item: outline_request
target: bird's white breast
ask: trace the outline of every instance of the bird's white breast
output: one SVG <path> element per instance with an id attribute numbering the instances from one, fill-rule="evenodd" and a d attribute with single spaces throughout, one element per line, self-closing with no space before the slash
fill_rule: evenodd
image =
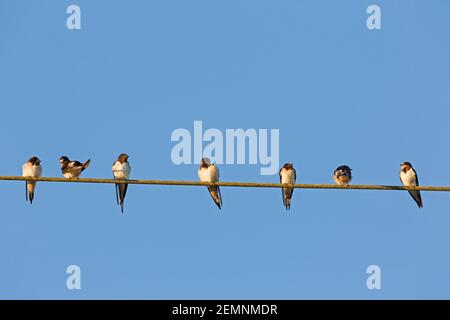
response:
<path id="1" fill-rule="evenodd" d="M 402 171 L 400 173 L 400 177 L 403 184 L 407 186 L 416 186 L 416 175 L 412 169 L 411 169 L 406 172 L 406 173 Z"/>
<path id="2" fill-rule="evenodd" d="M 200 168 L 198 171 L 198 175 L 201 182 L 218 182 L 220 176 L 218 168 L 214 165 L 211 165 L 207 168 Z"/>
<path id="3" fill-rule="evenodd" d="M 31 165 L 32 167 L 31 163 L 25 163 L 22 168 L 22 174 L 24 177 L 28 177 L 32 176 L 31 171 Z"/>
<path id="4" fill-rule="evenodd" d="M 131 167 L 127 162 L 123 163 L 119 162 L 121 161 L 116 161 L 113 166 L 112 169 L 114 176 L 117 179 L 129 179 L 131 171 Z"/>
<path id="5" fill-rule="evenodd" d="M 40 177 L 41 175 L 41 167 L 39 166 L 34 165 L 28 162 L 24 164 L 22 168 L 22 175 L 25 177 Z"/>
<path id="6" fill-rule="evenodd" d="M 63 172 L 63 176 L 67 179 L 71 179 L 76 177 L 75 176 L 73 173 L 69 172 L 65 172 L 64 174 Z"/>
<path id="7" fill-rule="evenodd" d="M 292 184 L 294 184 L 296 179 L 294 170 L 288 170 L 284 168 L 281 171 L 280 176 L 281 174 L 281 183 Z"/>
<path id="8" fill-rule="evenodd" d="M 208 171 L 207 168 L 206 168 L 203 167 L 199 168 L 198 172 L 198 176 L 201 182 L 207 182 L 208 179 L 207 176 Z"/>

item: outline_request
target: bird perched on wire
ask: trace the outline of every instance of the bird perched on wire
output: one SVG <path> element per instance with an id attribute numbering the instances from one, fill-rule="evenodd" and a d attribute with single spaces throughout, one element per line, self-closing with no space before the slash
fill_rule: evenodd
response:
<path id="1" fill-rule="evenodd" d="M 201 182 L 219 182 L 220 175 L 219 170 L 215 164 L 211 164 L 210 160 L 207 158 L 202 158 L 200 166 L 198 170 L 198 175 Z M 222 199 L 219 186 L 207 186 L 208 190 L 212 198 L 220 210 L 222 206 Z"/>
<path id="2" fill-rule="evenodd" d="M 22 167 L 22 176 L 25 177 L 30 177 L 37 178 L 41 177 L 42 171 L 41 160 L 37 157 L 31 157 Z M 36 182 L 30 181 L 26 181 L 25 185 L 26 187 L 26 200 L 30 202 L 31 205 L 33 202 L 36 185 Z"/>
<path id="3" fill-rule="evenodd" d="M 90 159 L 83 163 L 82 163 L 78 161 L 73 161 L 68 158 L 69 157 L 63 156 L 60 159 L 61 169 L 63 176 L 67 179 L 79 178 L 80 174 L 87 168 L 88 168 L 91 160 Z"/>
<path id="4" fill-rule="evenodd" d="M 279 171 L 280 183 L 283 184 L 295 184 L 296 182 L 296 171 L 294 168 L 292 163 L 285 163 Z M 291 203 L 292 197 L 294 190 L 294 188 L 287 187 L 283 187 L 282 189 L 282 193 L 283 205 L 285 206 L 286 210 L 290 210 Z"/>
<path id="5" fill-rule="evenodd" d="M 352 179 L 352 175 L 351 173 L 352 169 L 350 167 L 346 165 L 341 165 L 343 166 L 340 166 L 334 171 L 333 178 L 336 184 L 341 185 L 349 185 Z"/>
<path id="6" fill-rule="evenodd" d="M 129 155 L 123 153 L 118 156 L 117 160 L 113 163 L 112 170 L 114 178 L 118 180 L 128 180 L 130 176 L 131 172 L 131 167 L 128 161 Z M 118 184 L 115 184 L 116 195 L 116 199 L 117 203 L 121 207 L 121 211 L 123 214 L 124 201 L 127 191 L 128 185 L 127 183 L 122 183 Z"/>
<path id="7" fill-rule="evenodd" d="M 401 181 L 404 186 L 419 186 L 418 176 L 411 163 L 407 162 L 403 162 L 401 165 L 400 178 Z M 417 204 L 419 208 L 423 208 L 423 204 L 421 196 L 420 191 L 412 190 L 408 190 L 408 191 Z"/>

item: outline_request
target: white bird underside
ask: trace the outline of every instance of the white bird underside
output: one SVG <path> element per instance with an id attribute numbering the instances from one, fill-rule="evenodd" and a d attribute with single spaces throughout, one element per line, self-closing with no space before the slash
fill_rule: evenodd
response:
<path id="1" fill-rule="evenodd" d="M 411 169 L 406 172 L 406 173 L 402 171 L 400 173 L 400 178 L 402 183 L 406 186 L 417 186 L 416 180 L 416 176 L 415 172 Z"/>
<path id="2" fill-rule="evenodd" d="M 32 164 L 28 162 L 24 164 L 22 168 L 22 173 L 23 177 L 40 177 L 42 172 L 41 167 L 42 166 L 37 166 Z"/>
<path id="3" fill-rule="evenodd" d="M 114 177 L 117 179 L 129 179 L 131 172 L 131 167 L 128 162 L 122 163 L 120 161 L 116 161 L 113 165 L 112 169 Z"/>
<path id="4" fill-rule="evenodd" d="M 296 179 L 296 175 L 294 170 L 288 170 L 284 168 L 282 168 L 280 172 L 280 180 L 282 184 L 295 184 Z"/>
<path id="5" fill-rule="evenodd" d="M 201 182 L 219 182 L 220 174 L 218 169 L 215 165 L 211 165 L 207 168 L 202 168 L 198 170 L 198 175 Z"/>
<path id="6" fill-rule="evenodd" d="M 82 171 L 82 169 L 80 168 L 74 168 L 69 170 L 71 170 L 71 171 L 63 173 L 63 176 L 67 179 L 78 178 Z"/>

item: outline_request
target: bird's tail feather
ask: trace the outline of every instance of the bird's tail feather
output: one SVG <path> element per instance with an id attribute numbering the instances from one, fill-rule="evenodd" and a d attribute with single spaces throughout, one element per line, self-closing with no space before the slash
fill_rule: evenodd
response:
<path id="1" fill-rule="evenodd" d="M 34 182 L 27 182 L 26 185 L 26 195 L 27 201 L 29 201 L 31 205 L 33 203 L 35 187 L 36 187 L 36 183 Z"/>
<path id="2" fill-rule="evenodd" d="M 285 203 L 286 210 L 290 210 L 291 203 L 291 199 L 290 198 L 286 198 Z"/>
<path id="3" fill-rule="evenodd" d="M 209 188 L 208 186 L 208 190 L 213 200 L 219 209 L 221 209 L 222 205 L 222 200 L 219 187 L 210 186 Z"/>
<path id="4" fill-rule="evenodd" d="M 115 188 L 116 200 L 117 205 L 119 205 L 119 199 L 118 192 L 118 188 L 117 184 L 115 184 Z"/>
<path id="5" fill-rule="evenodd" d="M 114 184 L 116 197 L 116 201 L 117 205 L 119 205 L 119 201 L 118 190 L 118 185 L 116 184 Z M 114 179 L 116 179 L 115 177 L 114 175 Z"/>
<path id="6" fill-rule="evenodd" d="M 84 163 L 83 164 L 83 168 L 85 169 L 89 167 L 91 160 L 89 159 Z"/>
<path id="7" fill-rule="evenodd" d="M 418 206 L 419 208 L 423 208 L 423 204 L 420 192 L 418 191 L 409 191 L 409 193 L 414 200 Z"/>
<path id="8" fill-rule="evenodd" d="M 121 210 L 123 214 L 123 212 L 124 203 L 125 197 L 127 192 L 128 184 L 124 183 L 125 184 L 120 184 L 118 185 L 119 195 Z"/>
<path id="9" fill-rule="evenodd" d="M 283 193 L 283 200 L 286 210 L 290 210 L 292 194 L 293 194 L 293 188 L 284 188 Z"/>

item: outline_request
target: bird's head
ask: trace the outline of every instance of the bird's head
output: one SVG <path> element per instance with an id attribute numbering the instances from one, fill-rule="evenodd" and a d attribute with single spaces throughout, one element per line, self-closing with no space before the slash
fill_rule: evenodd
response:
<path id="1" fill-rule="evenodd" d="M 409 162 L 405 162 L 401 163 L 401 171 L 405 172 L 405 173 L 412 168 L 412 164 Z"/>
<path id="2" fill-rule="evenodd" d="M 206 158 L 202 158 L 201 163 L 201 167 L 207 167 L 211 165 L 211 163 L 210 159 L 205 157 Z"/>
<path id="3" fill-rule="evenodd" d="M 62 165 L 63 165 L 69 162 L 70 161 L 68 157 L 67 156 L 64 156 L 60 157 L 59 161 L 61 164 Z"/>
<path id="4" fill-rule="evenodd" d="M 336 167 L 335 174 L 335 175 L 339 173 L 342 174 L 351 174 L 352 169 L 348 166 L 346 165 L 342 165 L 337 168 Z"/>
<path id="5" fill-rule="evenodd" d="M 293 163 L 285 163 L 283 166 L 283 168 L 287 170 L 292 169 L 293 169 Z"/>
<path id="6" fill-rule="evenodd" d="M 123 153 L 118 156 L 118 161 L 120 161 L 122 163 L 127 162 L 129 157 L 127 154 Z"/>
<path id="7" fill-rule="evenodd" d="M 40 165 L 41 161 L 38 157 L 34 157 L 30 158 L 28 162 L 29 162 L 33 165 Z"/>

